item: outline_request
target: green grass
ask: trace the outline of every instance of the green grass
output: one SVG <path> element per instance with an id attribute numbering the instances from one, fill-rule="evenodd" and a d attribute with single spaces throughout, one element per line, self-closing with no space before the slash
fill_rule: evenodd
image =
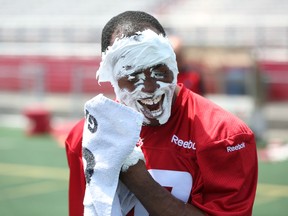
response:
<path id="1" fill-rule="evenodd" d="M 50 136 L 26 136 L 25 132 L 19 129 L 0 128 L 0 216 L 63 216 L 68 215 L 68 168 L 66 158 L 65 149 L 59 146 L 55 140 Z M 273 215 L 282 216 L 287 215 L 288 209 L 288 161 L 269 163 L 259 162 L 259 181 L 256 199 L 254 207 L 254 216 L 269 216 Z"/>
<path id="2" fill-rule="evenodd" d="M 254 207 L 254 214 L 252 215 L 259 216 L 288 216 L 288 160 L 280 162 L 271 162 L 269 163 L 259 162 L 259 180 L 255 204 Z"/>
<path id="3" fill-rule="evenodd" d="M 65 152 L 65 148 L 60 148 L 56 141 L 51 136 L 26 136 L 24 131 L 17 129 L 0 128 L 0 215 L 11 216 L 63 216 L 68 215 L 67 199 L 68 189 L 68 170 Z"/>

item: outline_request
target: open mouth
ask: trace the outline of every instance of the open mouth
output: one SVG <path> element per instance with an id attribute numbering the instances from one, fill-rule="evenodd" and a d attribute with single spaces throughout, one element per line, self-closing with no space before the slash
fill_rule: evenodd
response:
<path id="1" fill-rule="evenodd" d="M 138 102 L 143 108 L 143 110 L 142 111 L 145 116 L 149 118 L 155 118 L 159 116 L 163 113 L 163 109 L 162 106 L 164 98 L 164 94 L 153 98 L 149 98 L 138 100 Z"/>

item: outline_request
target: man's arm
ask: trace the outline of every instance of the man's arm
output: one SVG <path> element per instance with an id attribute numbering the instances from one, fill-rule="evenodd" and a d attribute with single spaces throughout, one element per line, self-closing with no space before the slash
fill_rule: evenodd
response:
<path id="1" fill-rule="evenodd" d="M 169 216 L 201 216 L 206 215 L 194 206 L 190 204 L 186 204 L 180 200 L 176 198 L 167 190 L 155 181 L 147 170 L 143 161 L 139 160 L 137 164 L 133 166 L 129 167 L 127 171 L 121 173 L 120 177 L 123 183 L 128 187 L 130 191 L 134 193 L 135 195 L 140 201 L 150 215 L 158 216 L 162 215 Z"/>
<path id="2" fill-rule="evenodd" d="M 200 197 L 194 197 L 194 202 L 201 205 L 201 207 L 208 215 L 231 216 L 238 216 L 240 215 L 251 216 L 256 192 L 258 171 L 257 160 L 257 151 L 255 141 L 252 133 L 240 133 L 217 142 L 209 143 L 204 147 L 198 145 L 197 160 L 201 174 L 201 179 L 203 186 Z"/>
<path id="3" fill-rule="evenodd" d="M 77 123 L 69 133 L 65 141 L 66 155 L 69 168 L 69 203 L 68 201 L 69 207 L 69 216 L 79 216 L 83 215 L 84 210 L 83 201 L 85 190 L 85 183 L 86 185 L 83 166 L 82 159 L 82 136 L 84 121 L 83 119 Z"/>

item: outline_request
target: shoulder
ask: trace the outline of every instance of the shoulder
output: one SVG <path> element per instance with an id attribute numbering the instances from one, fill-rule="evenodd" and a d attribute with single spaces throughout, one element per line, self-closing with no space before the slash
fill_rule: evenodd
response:
<path id="1" fill-rule="evenodd" d="M 82 141 L 82 137 L 85 120 L 84 118 L 83 118 L 75 124 L 75 125 L 71 130 L 68 135 L 65 142 L 66 146 L 66 149 L 72 152 L 81 152 L 82 146 L 81 147 Z"/>
<path id="2" fill-rule="evenodd" d="M 236 137 L 242 134 L 245 136 L 253 136 L 253 133 L 246 123 L 242 120 L 232 113 L 224 109 L 210 100 L 200 95 L 196 94 L 192 92 L 187 89 L 183 89 L 183 95 L 186 95 L 182 98 L 185 102 L 184 103 L 182 99 L 182 105 L 187 106 L 187 110 L 189 118 L 191 118 L 194 132 L 196 137 L 201 137 L 201 141 L 206 142 L 213 142 L 229 138 L 230 137 Z"/>

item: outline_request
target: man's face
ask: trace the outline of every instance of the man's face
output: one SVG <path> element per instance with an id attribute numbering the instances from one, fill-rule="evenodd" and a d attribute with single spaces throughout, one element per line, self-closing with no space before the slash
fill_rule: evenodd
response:
<path id="1" fill-rule="evenodd" d="M 174 75 L 172 71 L 164 64 L 159 64 L 149 68 L 137 71 L 131 74 L 122 77 L 118 79 L 118 87 L 120 88 L 115 91 L 118 99 L 123 103 L 135 109 L 143 114 L 145 118 L 144 122 L 147 124 L 152 125 L 164 124 L 170 116 L 173 95 L 176 85 L 172 84 L 174 80 Z"/>
<path id="2" fill-rule="evenodd" d="M 140 112 L 144 115 L 144 123 L 150 125 L 157 125 L 166 123 L 170 117 L 173 99 L 176 86 L 178 72 L 175 54 L 171 45 L 167 38 L 160 35 L 151 30 L 145 30 L 131 37 L 117 38 L 102 56 L 102 60 L 97 75 L 99 82 L 108 81 L 113 85 L 117 100 L 122 103 Z"/>

